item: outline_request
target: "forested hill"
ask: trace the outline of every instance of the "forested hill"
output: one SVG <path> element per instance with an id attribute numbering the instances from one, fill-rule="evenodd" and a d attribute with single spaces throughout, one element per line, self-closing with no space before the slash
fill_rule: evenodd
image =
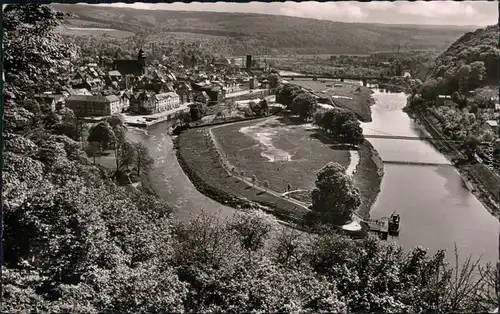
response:
<path id="1" fill-rule="evenodd" d="M 255 14 L 148 10 L 102 7 L 86 5 L 72 5 L 52 4 L 58 11 L 75 13 L 75 17 L 67 21 L 68 24 L 81 27 L 98 26 L 144 33 L 175 33 L 217 36 L 217 39 L 222 39 L 230 52 L 239 55 L 248 53 L 257 54 L 275 54 L 365 53 L 396 50 L 399 44 L 413 50 L 435 50 L 442 51 L 465 32 L 472 30 L 472 27 L 396 25 L 345 23 L 295 17 Z"/>
<path id="2" fill-rule="evenodd" d="M 496 84 L 499 78 L 497 58 L 498 58 L 500 51 L 498 47 L 499 38 L 500 34 L 498 25 L 493 25 L 485 28 L 481 28 L 474 31 L 466 33 L 457 40 L 444 52 L 438 57 L 430 68 L 426 79 L 434 79 L 445 78 L 453 73 L 457 73 L 461 66 L 466 65 L 470 65 L 472 69 L 483 61 L 486 74 L 481 84 Z"/>

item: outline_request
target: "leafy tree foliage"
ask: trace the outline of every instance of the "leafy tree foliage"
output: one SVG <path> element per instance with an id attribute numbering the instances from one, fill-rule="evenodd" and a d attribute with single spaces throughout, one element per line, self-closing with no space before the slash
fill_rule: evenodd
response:
<path id="1" fill-rule="evenodd" d="M 126 141 L 122 143 L 120 150 L 119 160 L 119 164 L 121 169 L 124 167 L 128 170 L 130 166 L 134 165 L 137 157 L 137 152 L 134 145 L 131 143 L 127 141 Z"/>
<path id="2" fill-rule="evenodd" d="M 308 93 L 301 93 L 294 98 L 292 102 L 291 107 L 292 113 L 297 114 L 301 120 L 306 121 L 312 118 L 315 112 L 317 105 L 317 101 L 312 94 Z"/>
<path id="3" fill-rule="evenodd" d="M 485 28 L 476 30 L 474 33 L 467 33 L 450 46 L 447 50 L 436 59 L 427 76 L 422 92 L 423 97 L 430 100 L 440 93 L 449 95 L 458 90 L 462 94 L 466 94 L 469 90 L 473 90 L 489 82 L 494 82 L 498 81 L 498 71 L 496 62 L 494 60 L 498 54 L 497 40 L 498 36 L 498 27 L 494 26 L 490 26 Z M 441 81 L 438 85 L 435 81 Z"/>
<path id="4" fill-rule="evenodd" d="M 135 149 L 135 165 L 134 165 L 137 171 L 137 176 L 141 176 L 141 173 L 146 173 L 150 170 L 151 170 L 153 163 L 154 165 L 154 161 L 151 157 L 147 148 L 144 143 L 138 142 L 136 142 L 132 144 L 134 149 Z"/>
<path id="5" fill-rule="evenodd" d="M 476 61 L 471 63 L 470 62 L 469 85 L 470 89 L 474 89 L 481 86 L 485 80 L 486 78 L 486 69 L 485 65 L 483 61 Z"/>
<path id="6" fill-rule="evenodd" d="M 472 160 L 474 156 L 480 143 L 479 139 L 477 137 L 473 136 L 469 136 L 466 140 L 464 144 L 465 145 L 466 153 L 470 161 L 471 160 Z"/>
<path id="7" fill-rule="evenodd" d="M 265 242 L 272 230 L 273 225 L 265 216 L 245 213 L 237 215 L 232 221 L 229 222 L 229 228 L 235 232 L 240 240 L 243 248 L 249 252 L 254 252 L 264 247 Z"/>
<path id="8" fill-rule="evenodd" d="M 196 103 L 190 106 L 191 121 L 196 121 L 201 119 L 204 113 L 203 110 L 203 105 L 200 103 Z"/>
<path id="9" fill-rule="evenodd" d="M 53 32 L 54 28 L 59 25 L 63 15 L 54 11 L 49 7 L 32 4 L 24 5 L 9 5 L 4 10 L 4 62 L 5 80 L 9 86 L 23 92 L 34 94 L 35 89 L 49 89 L 65 71 L 70 58 L 77 53 L 77 49 L 63 41 L 60 36 Z"/>
<path id="10" fill-rule="evenodd" d="M 334 108 L 323 113 L 320 113 L 315 116 L 315 123 L 321 128 L 334 138 L 347 143 L 355 144 L 359 144 L 363 142 L 364 138 L 362 133 L 362 129 L 359 122 L 354 114 L 350 111 L 338 108 Z"/>
<path id="11" fill-rule="evenodd" d="M 97 123 L 94 127 L 91 128 L 88 138 L 88 142 L 96 142 L 100 143 L 103 149 L 107 150 L 113 147 L 117 143 L 117 139 L 115 133 L 113 129 L 109 123 L 104 121 L 102 121 Z"/>
<path id="12" fill-rule="evenodd" d="M 312 210 L 314 214 L 324 222 L 336 224 L 342 224 L 350 220 L 353 212 L 361 203 L 359 192 L 352 180 L 345 172 L 345 168 L 336 163 L 329 163 L 319 171 L 316 182 L 316 186 L 312 193 Z"/>
<path id="13" fill-rule="evenodd" d="M 302 92 L 301 88 L 299 86 L 291 84 L 286 84 L 282 86 L 281 86 L 276 95 L 276 102 L 277 102 L 285 106 L 290 110 L 292 106 L 292 102 L 296 96 Z"/>
<path id="14" fill-rule="evenodd" d="M 102 152 L 102 148 L 101 143 L 97 142 L 91 142 L 87 145 L 86 150 L 86 152 L 89 157 L 93 158 L 93 163 L 95 164 L 96 157 L 97 157 L 101 156 Z"/>
<path id="15" fill-rule="evenodd" d="M 277 88 L 279 85 L 280 77 L 278 73 L 272 73 L 269 75 L 269 79 L 270 87 L 273 88 Z"/>

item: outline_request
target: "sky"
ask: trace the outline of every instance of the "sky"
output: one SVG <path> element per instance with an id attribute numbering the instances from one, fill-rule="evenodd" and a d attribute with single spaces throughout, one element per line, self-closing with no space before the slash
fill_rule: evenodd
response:
<path id="1" fill-rule="evenodd" d="M 354 1 L 336 2 L 292 2 L 288 1 L 269 3 L 254 2 L 246 3 L 230 3 L 226 2 L 206 3 L 195 2 L 189 3 L 161 3 L 157 4 L 141 3 L 127 4 L 123 3 L 99 4 L 103 6 L 126 7 L 139 9 L 199 11 L 254 13 L 294 16 L 344 22 L 380 23 L 395 24 L 418 24 L 441 25 L 473 25 L 484 26 L 498 23 L 498 1 L 466 1 L 462 2 L 450 1 L 413 2 L 401 1 L 390 2 L 386 1 L 358 2 Z"/>

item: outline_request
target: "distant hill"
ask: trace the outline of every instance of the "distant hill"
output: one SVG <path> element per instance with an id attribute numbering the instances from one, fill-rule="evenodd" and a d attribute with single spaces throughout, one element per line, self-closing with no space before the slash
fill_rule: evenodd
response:
<path id="1" fill-rule="evenodd" d="M 427 76 L 428 79 L 434 78 L 445 77 L 447 73 L 456 73 L 461 65 L 469 65 L 477 61 L 483 61 L 486 69 L 486 79 L 483 83 L 490 84 L 497 84 L 499 78 L 498 57 L 500 54 L 500 50 L 498 47 L 500 33 L 497 25 L 493 25 L 485 28 L 481 28 L 474 31 L 466 33 L 457 40 L 435 60 L 434 64 L 431 66 Z"/>
<path id="2" fill-rule="evenodd" d="M 395 51 L 399 45 L 412 50 L 424 50 L 443 51 L 454 41 L 466 32 L 474 29 L 470 27 L 444 26 L 426 26 L 404 25 L 345 23 L 285 16 L 233 13 L 148 10 L 103 7 L 84 5 L 51 4 L 56 10 L 75 13 L 75 18 L 68 20 L 67 24 L 82 27 L 103 27 L 135 32 L 143 35 L 165 33 L 208 35 L 223 39 L 228 49 L 236 55 L 253 54 L 327 54 L 351 53 L 355 54 L 382 51 Z"/>

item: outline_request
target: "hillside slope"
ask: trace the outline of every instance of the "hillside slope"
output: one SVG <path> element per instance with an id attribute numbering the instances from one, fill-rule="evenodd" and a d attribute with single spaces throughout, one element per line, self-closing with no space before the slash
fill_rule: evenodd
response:
<path id="1" fill-rule="evenodd" d="M 499 77 L 499 72 L 497 60 L 500 53 L 499 44 L 500 33 L 497 25 L 493 25 L 485 28 L 481 28 L 474 31 L 466 33 L 457 40 L 444 52 L 437 58 L 429 70 L 427 79 L 445 77 L 451 73 L 457 73 L 458 69 L 463 65 L 469 65 L 478 61 L 484 62 L 486 73 L 483 83 L 490 84 L 497 84 Z"/>
<path id="2" fill-rule="evenodd" d="M 379 51 L 394 51 L 401 43 L 414 50 L 435 50 L 442 51 L 453 41 L 470 29 L 470 27 L 395 25 L 345 23 L 293 17 L 256 14 L 152 10 L 144 10 L 90 6 L 53 4 L 52 6 L 60 11 L 73 13 L 77 16 L 67 23 L 81 25 L 89 22 L 112 28 L 143 33 L 192 33 L 204 35 L 218 36 L 224 39 L 235 55 L 248 53 L 259 54 L 287 53 L 306 54 L 329 53 L 367 53 Z"/>

